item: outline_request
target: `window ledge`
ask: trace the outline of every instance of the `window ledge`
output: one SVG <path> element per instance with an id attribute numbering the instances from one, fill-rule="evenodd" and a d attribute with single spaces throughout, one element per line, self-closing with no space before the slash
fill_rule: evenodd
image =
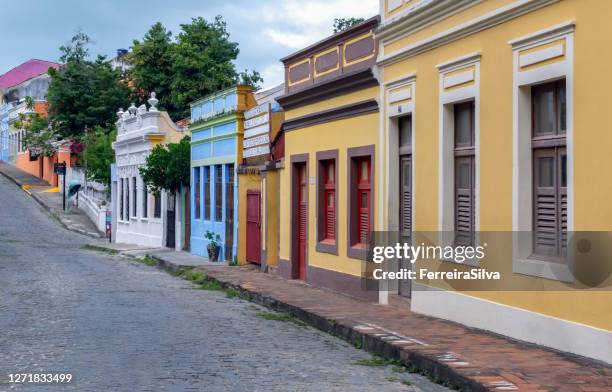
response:
<path id="1" fill-rule="evenodd" d="M 366 261 L 367 259 L 367 248 L 365 245 L 361 244 L 357 244 L 350 246 L 347 250 L 347 257 L 361 260 Z"/>
<path id="2" fill-rule="evenodd" d="M 338 250 L 337 243 L 336 241 L 328 240 L 324 240 L 316 243 L 316 251 L 320 253 L 327 253 L 335 255 L 338 255 Z"/>
<path id="3" fill-rule="evenodd" d="M 474 258 L 467 259 L 462 262 L 457 261 L 453 259 L 445 258 L 440 259 L 440 261 L 445 262 L 447 262 L 459 265 L 464 265 L 474 267 L 480 267 L 480 263 L 478 259 L 474 257 Z"/>
<path id="4" fill-rule="evenodd" d="M 538 259 L 537 256 L 531 256 L 526 258 L 518 258 L 513 261 L 513 272 L 520 274 L 547 279 L 571 283 L 574 283 L 574 277 L 568 265 L 541 259 Z"/>

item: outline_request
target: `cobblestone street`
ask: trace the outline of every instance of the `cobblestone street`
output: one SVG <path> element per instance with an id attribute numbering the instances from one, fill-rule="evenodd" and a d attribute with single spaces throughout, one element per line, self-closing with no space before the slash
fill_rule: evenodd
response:
<path id="1" fill-rule="evenodd" d="M 371 358 L 369 354 L 312 328 L 261 317 L 264 308 L 236 298 L 228 298 L 223 292 L 200 290 L 190 283 L 148 266 L 120 257 L 83 249 L 88 239 L 62 229 L 37 203 L 0 175 L 0 192 L 2 199 L 0 216 L 0 390 L 157 391 L 406 391 L 413 390 L 436 391 L 445 389 L 420 376 L 399 372 L 391 366 L 365 366 L 357 363 Z M 64 372 L 73 374 L 75 381 L 68 386 L 18 385 L 8 383 L 8 373 L 28 373 Z"/>

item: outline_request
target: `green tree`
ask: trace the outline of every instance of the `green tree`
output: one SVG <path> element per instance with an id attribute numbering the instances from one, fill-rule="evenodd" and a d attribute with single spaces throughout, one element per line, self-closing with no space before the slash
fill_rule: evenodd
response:
<path id="1" fill-rule="evenodd" d="M 365 19 L 363 18 L 358 18 L 352 17 L 350 18 L 334 18 L 333 27 L 333 32 L 336 33 L 343 31 L 361 23 L 365 21 Z"/>
<path id="2" fill-rule="evenodd" d="M 42 116 L 38 113 L 33 112 L 33 101 L 30 97 L 26 97 L 26 107 L 31 111 L 26 113 L 20 113 L 18 118 L 13 125 L 17 128 L 25 130 L 24 143 L 26 147 L 33 156 L 41 155 L 46 156 L 51 156 L 55 153 L 56 149 L 53 143 L 58 139 L 49 124 L 48 119 Z"/>
<path id="3" fill-rule="evenodd" d="M 109 132 L 100 127 L 96 127 L 93 131 L 88 132 L 83 139 L 84 150 L 83 157 L 86 175 L 89 180 L 96 181 L 105 185 L 109 188 L 110 184 L 110 167 L 114 160 L 114 151 L 112 148 L 112 144 L 116 137 L 116 129 Z"/>
<path id="4" fill-rule="evenodd" d="M 52 126 L 60 138 L 75 137 L 79 138 L 89 129 L 94 129 L 97 125 L 108 130 L 113 129 L 117 110 L 120 106 L 125 106 L 130 93 L 129 89 L 122 79 L 121 71 L 113 68 L 104 56 L 98 56 L 94 61 L 88 60 L 88 51 L 87 47 L 91 41 L 86 34 L 79 32 L 69 43 L 60 48 L 62 53 L 61 60 L 66 63 L 58 70 L 50 68 L 49 73 L 51 79 L 47 95 L 47 100 L 49 104 L 49 119 Z"/>
<path id="5" fill-rule="evenodd" d="M 177 111 L 171 100 L 171 87 L 173 76 L 171 57 L 174 46 L 172 39 L 172 33 L 165 28 L 160 22 L 156 22 L 148 31 L 145 35 L 142 41 L 134 40 L 131 50 L 127 57 L 128 63 L 132 66 L 129 72 L 130 79 L 134 86 L 134 100 L 138 102 L 145 102 L 151 92 L 155 91 L 159 100 L 158 106 L 161 110 L 165 110 L 172 114 Z"/>
<path id="6" fill-rule="evenodd" d="M 239 51 L 237 43 L 231 41 L 226 25 L 221 16 L 217 16 L 211 24 L 201 17 L 193 18 L 190 24 L 181 24 L 182 31 L 178 34 L 172 54 L 172 60 L 173 78 L 171 86 L 172 92 L 171 99 L 178 111 L 172 114 L 175 119 L 187 117 L 189 113 L 189 104 L 199 98 L 206 95 L 239 83 L 241 78 L 250 84 L 255 86 L 263 80 L 257 72 L 250 73 L 246 70 L 243 76 L 239 75 L 233 62 L 237 58 Z"/>
<path id="7" fill-rule="evenodd" d="M 158 194 L 163 190 L 174 193 L 182 186 L 187 186 L 190 182 L 191 161 L 190 154 L 190 138 L 186 136 L 178 143 L 170 143 L 166 145 L 159 144 L 155 146 L 147 158 L 144 166 L 139 169 L 142 179 L 153 193 Z"/>

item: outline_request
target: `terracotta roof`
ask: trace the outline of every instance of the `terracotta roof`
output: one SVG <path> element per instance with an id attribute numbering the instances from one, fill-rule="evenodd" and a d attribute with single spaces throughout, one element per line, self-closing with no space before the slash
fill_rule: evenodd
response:
<path id="1" fill-rule="evenodd" d="M 59 68 L 60 64 L 48 61 L 35 59 L 31 59 L 17 66 L 0 76 L 0 88 L 4 89 L 13 87 L 27 80 L 31 79 L 47 72 L 50 67 Z"/>
<path id="2" fill-rule="evenodd" d="M 191 118 L 189 117 L 187 118 L 186 118 L 176 121 L 176 124 L 179 128 L 184 129 L 188 128 L 191 123 Z"/>

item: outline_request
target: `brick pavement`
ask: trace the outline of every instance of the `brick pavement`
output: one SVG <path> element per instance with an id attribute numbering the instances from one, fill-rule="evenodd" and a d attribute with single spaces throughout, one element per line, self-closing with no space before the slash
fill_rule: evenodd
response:
<path id="1" fill-rule="evenodd" d="M 314 288 L 300 282 L 287 280 L 246 267 L 212 266 L 197 266 L 211 278 L 242 291 L 254 301 L 281 311 L 288 311 L 323 330 L 332 333 L 350 341 L 361 340 L 364 348 L 375 353 L 402 359 L 406 363 L 425 371 L 464 390 L 573 391 L 612 391 L 612 367 L 602 363 L 524 343 L 465 327 L 459 324 L 412 313 L 407 300 L 394 298 L 388 307 L 367 303 L 328 291 Z"/>

